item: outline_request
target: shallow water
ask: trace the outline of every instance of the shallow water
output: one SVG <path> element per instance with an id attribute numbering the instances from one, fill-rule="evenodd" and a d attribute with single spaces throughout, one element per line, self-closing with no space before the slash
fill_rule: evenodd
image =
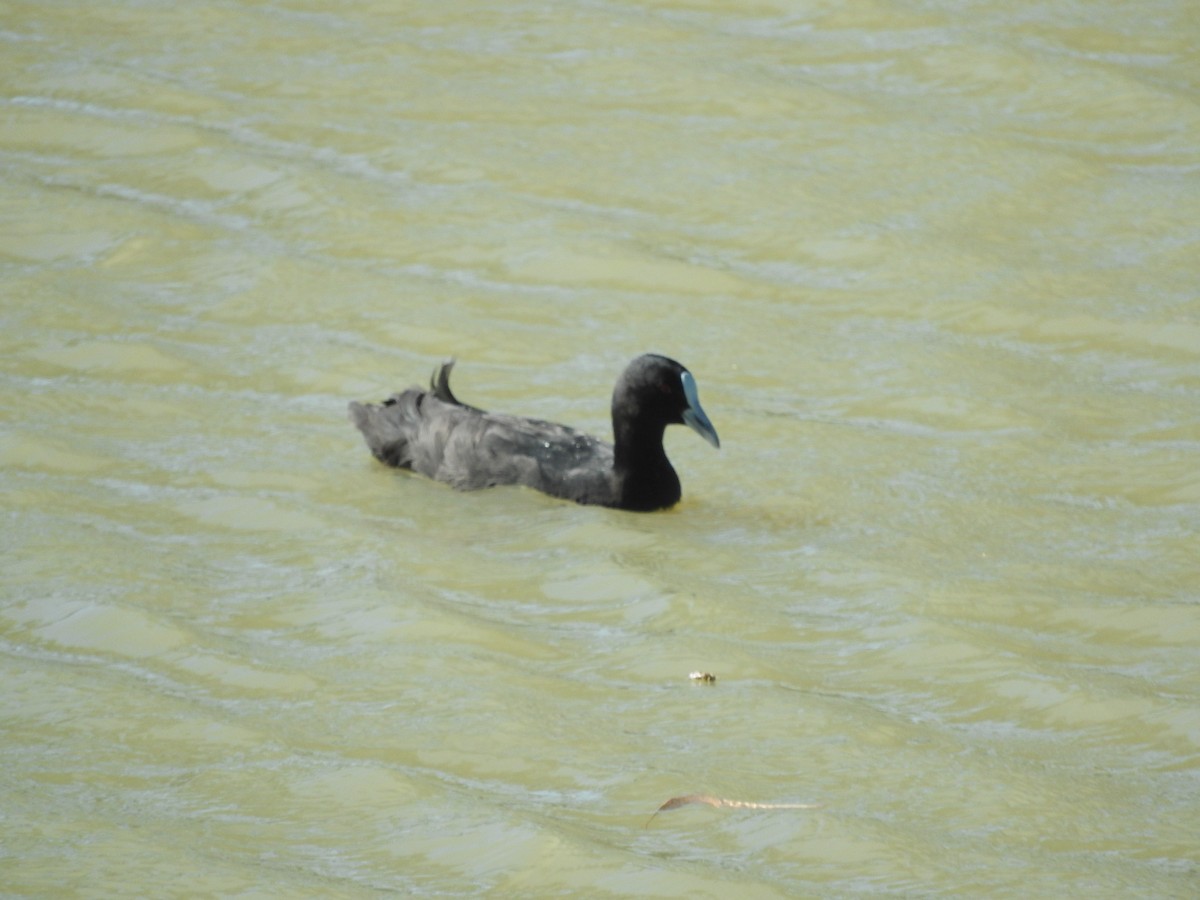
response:
<path id="1" fill-rule="evenodd" d="M 1190 4 L 690 3 L 227 3 L 6 4 L 1 29 L 0 157 L 2 604 L 0 608 L 0 885 L 6 893 L 102 896 L 450 894 L 720 896 L 1195 896 L 1200 889 L 1200 573 L 1195 546 L 1200 517 L 1200 25 Z M 606 432 L 610 386 L 628 358 L 653 349 L 689 365 L 723 443 L 719 454 L 682 428 L 667 434 L 686 497 L 675 511 L 649 516 L 577 507 L 514 488 L 466 495 L 373 464 L 345 417 L 345 404 L 420 382 L 442 357 L 458 356 L 454 388 L 467 402 Z M 693 792 L 760 804 L 823 803 L 819 810 L 655 808 Z"/>

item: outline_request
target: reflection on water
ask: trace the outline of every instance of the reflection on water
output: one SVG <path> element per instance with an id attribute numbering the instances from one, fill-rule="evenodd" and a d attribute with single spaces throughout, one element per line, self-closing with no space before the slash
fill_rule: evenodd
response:
<path id="1" fill-rule="evenodd" d="M 1036 15 L 1001 1 L 985 8 L 696 4 L 515 6 L 226 4 L 215 8 L 12 4 L 4 28 L 0 203 L 3 548 L 2 607 L 4 886 L 15 893 L 447 892 L 780 896 L 867 894 L 1190 896 L 1197 892 L 1200 588 L 1194 546 L 1200 515 L 1196 223 L 1200 217 L 1195 17 L 1188 6 L 1040 6 Z M 517 489 L 466 495 L 373 464 L 344 415 L 345 404 L 420 382 L 440 358 L 457 355 L 456 389 L 468 402 L 606 432 L 610 385 L 629 358 L 653 349 L 687 360 L 724 441 L 720 454 L 669 432 L 685 501 L 654 517 L 577 507 Z M 821 810 L 683 808 L 646 819 L 666 799 L 695 792 L 755 803 L 824 803 Z"/>

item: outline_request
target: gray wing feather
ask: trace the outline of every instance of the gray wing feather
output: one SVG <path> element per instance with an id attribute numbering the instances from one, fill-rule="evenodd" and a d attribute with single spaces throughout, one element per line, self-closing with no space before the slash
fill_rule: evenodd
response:
<path id="1" fill-rule="evenodd" d="M 452 360 L 435 370 L 429 392 L 414 387 L 379 404 L 350 403 L 350 414 L 375 458 L 389 465 L 409 469 L 466 491 L 505 484 L 520 484 L 576 502 L 612 505 L 617 498 L 611 445 L 557 423 L 488 413 L 459 402 L 448 387 Z"/>

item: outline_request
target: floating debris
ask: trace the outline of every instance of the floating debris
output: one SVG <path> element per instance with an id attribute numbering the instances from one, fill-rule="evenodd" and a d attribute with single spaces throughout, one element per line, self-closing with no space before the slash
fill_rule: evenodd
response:
<path id="1" fill-rule="evenodd" d="M 716 675 L 706 672 L 694 671 L 690 673 L 689 677 L 693 682 L 710 684 L 716 682 Z"/>
<path id="2" fill-rule="evenodd" d="M 664 803 L 652 814 L 645 827 L 661 812 L 672 810 L 690 804 L 701 804 L 719 808 L 760 809 L 769 810 L 796 809 L 820 809 L 825 805 L 821 803 L 760 803 L 735 800 L 700 794 L 695 794 L 671 798 Z"/>

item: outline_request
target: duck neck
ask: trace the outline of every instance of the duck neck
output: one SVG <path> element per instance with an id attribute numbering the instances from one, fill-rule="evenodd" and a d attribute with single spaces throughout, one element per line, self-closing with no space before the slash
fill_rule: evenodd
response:
<path id="1" fill-rule="evenodd" d="M 675 504 L 680 499 L 681 489 L 678 477 L 667 457 L 663 445 L 664 424 L 633 421 L 618 422 L 614 420 L 614 467 L 620 488 L 623 508 L 639 510 L 661 509 Z"/>

